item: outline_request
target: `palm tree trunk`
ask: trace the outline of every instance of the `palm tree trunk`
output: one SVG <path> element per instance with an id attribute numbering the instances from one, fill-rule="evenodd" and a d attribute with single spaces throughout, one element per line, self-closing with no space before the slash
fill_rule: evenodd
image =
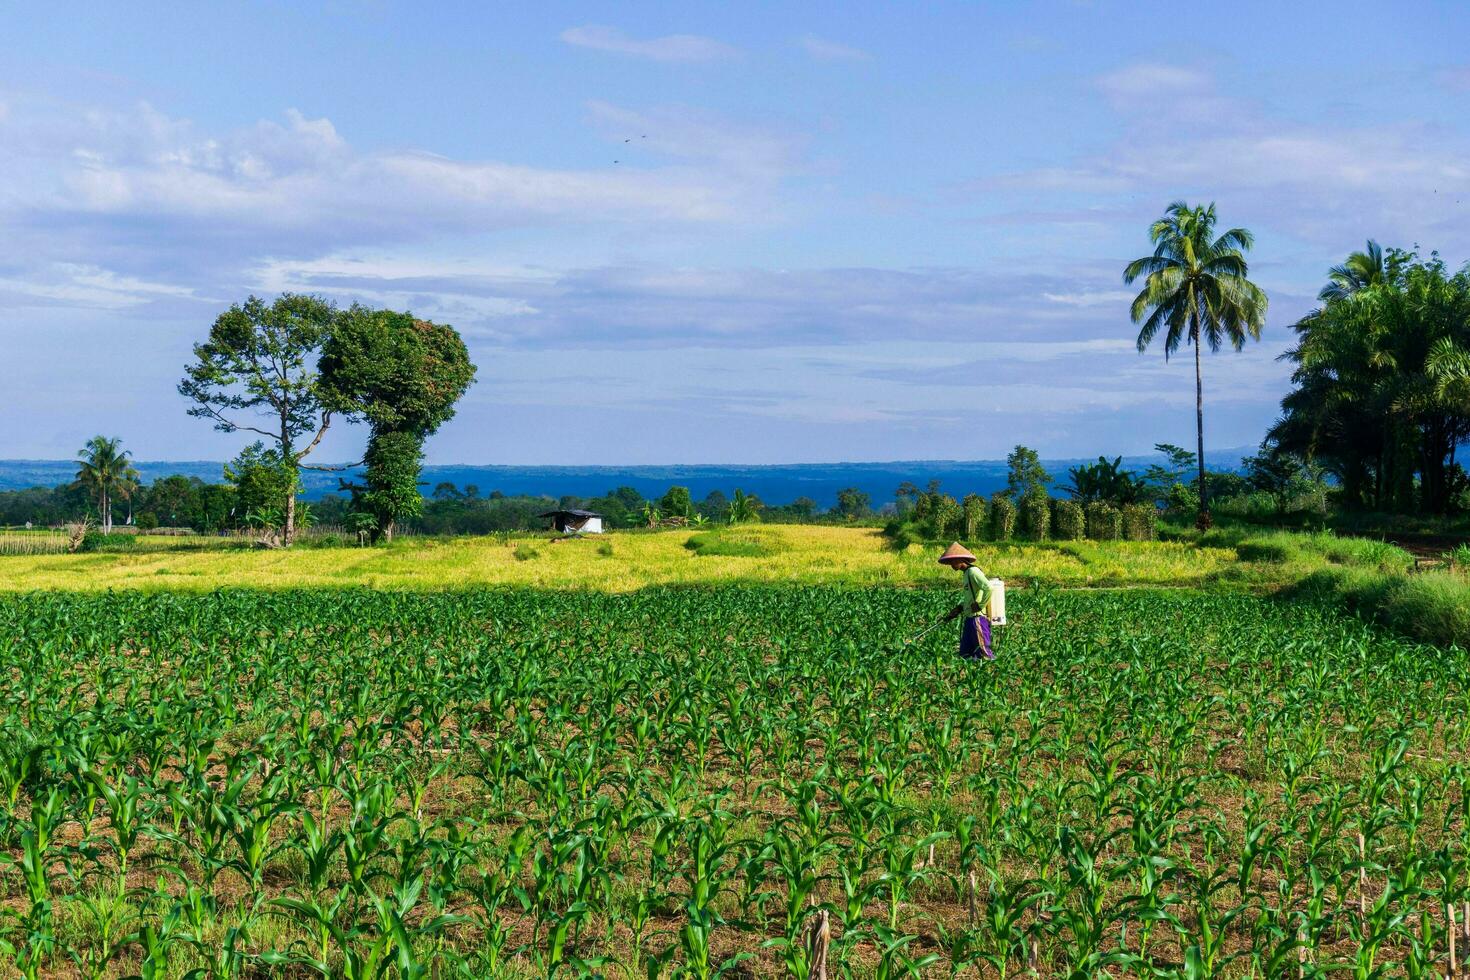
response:
<path id="1" fill-rule="evenodd" d="M 1210 529 L 1212 522 L 1209 507 L 1203 434 L 1202 383 L 1201 357 L 1200 346 L 1201 341 L 1197 316 L 1192 321 L 1192 336 L 1195 357 L 1196 379 L 1197 446 L 1199 475 L 1199 509 L 1197 519 L 1197 528 L 1202 531 Z"/>
<path id="2" fill-rule="evenodd" d="M 100 497 L 100 515 L 104 535 L 112 532 L 111 516 L 110 497 L 108 492 L 104 487 L 101 492 Z"/>
<path id="3" fill-rule="evenodd" d="M 282 532 L 282 542 L 285 547 L 290 547 L 294 539 L 295 533 L 294 523 L 296 502 L 296 495 L 293 479 L 293 485 L 288 491 L 286 502 Z"/>

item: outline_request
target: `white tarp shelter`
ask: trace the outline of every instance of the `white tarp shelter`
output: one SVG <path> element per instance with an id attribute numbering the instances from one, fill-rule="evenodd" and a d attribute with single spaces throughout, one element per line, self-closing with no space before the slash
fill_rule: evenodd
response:
<path id="1" fill-rule="evenodd" d="M 555 510 L 538 515 L 551 521 L 551 529 L 562 533 L 577 534 L 585 533 L 598 534 L 603 533 L 602 515 L 584 510 Z"/>

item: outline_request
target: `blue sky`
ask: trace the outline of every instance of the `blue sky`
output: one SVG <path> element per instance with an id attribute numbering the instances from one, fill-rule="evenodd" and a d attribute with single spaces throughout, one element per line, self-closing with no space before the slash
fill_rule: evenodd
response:
<path id="1" fill-rule="evenodd" d="M 1455 265 L 1470 257 L 1470 7 L 1462 3 L 1176 5 L 1099 2 L 1016 4 L 406 4 L 340 1 L 318 5 L 7 5 L 0 20 L 0 328 L 6 408 L 0 415 L 0 457 L 66 457 L 95 432 L 121 436 L 141 459 L 226 458 L 241 444 L 188 417 L 174 387 L 195 341 L 229 302 L 290 289 L 405 309 L 460 328 L 481 371 L 458 416 L 428 444 L 431 462 L 532 463 L 770 462 L 999 457 L 1020 441 L 1051 457 L 1146 451 L 1155 442 L 1193 439 L 1191 364 L 1134 352 L 1121 267 L 1148 248 L 1146 226 L 1174 198 L 1217 202 L 1222 221 L 1257 233 L 1251 271 L 1272 299 L 1263 342 L 1206 359 L 1207 441 L 1217 447 L 1253 444 L 1276 413 L 1288 371 L 1276 360 L 1330 265 L 1367 239 L 1438 249 Z M 344 426 L 327 437 L 325 458 L 355 457 L 364 434 Z"/>

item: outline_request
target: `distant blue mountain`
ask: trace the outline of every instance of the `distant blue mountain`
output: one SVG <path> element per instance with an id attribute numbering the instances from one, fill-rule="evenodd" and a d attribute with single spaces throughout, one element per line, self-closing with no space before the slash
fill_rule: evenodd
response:
<path id="1" fill-rule="evenodd" d="M 937 478 L 945 491 L 958 497 L 970 493 L 988 494 L 1005 486 L 1006 465 L 1003 459 L 974 461 L 903 461 L 868 463 L 744 465 L 575 466 L 513 466 L 433 465 L 424 467 L 425 494 L 440 482 L 477 486 L 482 496 L 497 490 L 507 495 L 525 495 L 593 497 L 621 486 L 631 486 L 647 497 L 659 497 L 672 485 L 687 486 L 697 501 L 716 488 L 728 495 L 737 487 L 773 505 L 786 504 L 804 495 L 825 508 L 835 504 L 838 491 L 851 486 L 868 493 L 876 505 L 893 500 L 896 488 L 906 480 L 922 486 Z M 0 491 L 68 483 L 75 477 L 76 462 L 63 460 L 0 460 Z M 208 482 L 221 481 L 223 463 L 211 461 L 142 461 L 134 463 L 145 483 L 173 473 L 197 477 Z M 353 474 L 303 471 L 306 496 L 312 499 L 337 491 L 339 477 Z M 1233 449 L 1206 453 L 1212 469 L 1235 470 L 1252 450 Z M 1042 462 L 1064 484 L 1067 468 L 1093 460 L 1055 459 Z M 1161 459 L 1154 455 L 1125 457 L 1125 465 L 1138 470 Z"/>

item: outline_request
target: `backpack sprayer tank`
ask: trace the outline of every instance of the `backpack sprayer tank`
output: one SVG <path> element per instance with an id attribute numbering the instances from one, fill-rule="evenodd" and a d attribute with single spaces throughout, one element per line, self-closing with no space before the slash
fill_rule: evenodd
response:
<path id="1" fill-rule="evenodd" d="M 992 625 L 1005 625 L 1005 582 L 1000 579 L 992 578 L 987 580 L 992 590 L 984 612 Z"/>

